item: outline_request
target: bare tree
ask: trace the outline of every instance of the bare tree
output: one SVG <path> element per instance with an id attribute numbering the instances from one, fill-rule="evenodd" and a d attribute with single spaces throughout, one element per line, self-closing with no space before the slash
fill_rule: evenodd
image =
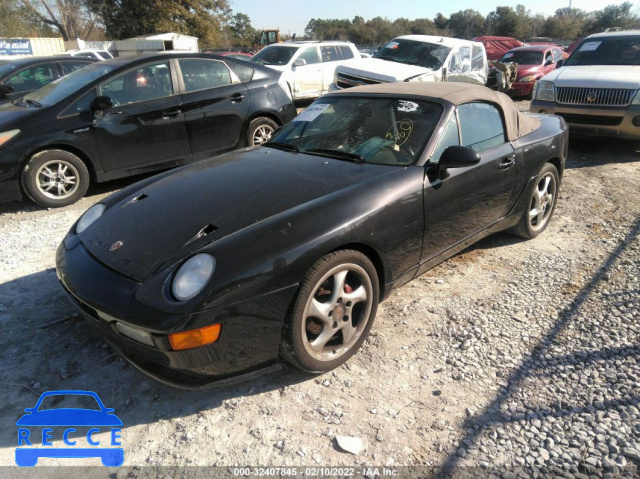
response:
<path id="1" fill-rule="evenodd" d="M 93 32 L 100 18 L 89 9 L 87 0 L 22 0 L 22 3 L 41 20 L 48 25 L 58 30 L 65 41 L 78 38 L 83 39 L 89 38 Z"/>

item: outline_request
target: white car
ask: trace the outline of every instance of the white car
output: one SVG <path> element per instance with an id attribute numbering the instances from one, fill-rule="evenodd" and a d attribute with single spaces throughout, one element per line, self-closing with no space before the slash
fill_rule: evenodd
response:
<path id="1" fill-rule="evenodd" d="M 377 52 L 373 57 L 338 67 L 331 90 L 348 88 L 354 86 L 387 82 L 420 81 L 459 81 L 485 85 L 488 73 L 488 63 L 483 43 L 438 36 L 418 35 L 408 35 L 395 38 Z"/>
<path id="2" fill-rule="evenodd" d="M 347 42 L 286 42 L 267 46 L 258 52 L 251 60 L 282 72 L 282 80 L 288 84 L 294 100 L 316 98 L 327 92 L 333 80 L 335 70 L 338 65 L 345 65 L 362 58 L 354 44 Z"/>
<path id="3" fill-rule="evenodd" d="M 626 30 L 628 31 L 607 32 L 588 36 L 559 67 L 546 75 L 539 80 L 530 108 L 530 112 L 555 114 L 564 118 L 573 133 L 632 139 L 640 139 L 640 30 Z"/>
<path id="4" fill-rule="evenodd" d="M 79 49 L 75 50 L 68 50 L 62 53 L 57 54 L 59 55 L 74 56 L 81 56 L 85 57 L 94 58 L 98 60 L 105 60 L 109 59 L 114 58 L 110 52 L 106 50 L 84 49 Z"/>

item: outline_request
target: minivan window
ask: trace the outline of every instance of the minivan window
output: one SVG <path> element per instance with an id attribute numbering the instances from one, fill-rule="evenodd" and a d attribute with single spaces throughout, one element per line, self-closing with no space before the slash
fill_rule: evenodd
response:
<path id="1" fill-rule="evenodd" d="M 352 50 L 352 49 L 347 46 L 340 46 L 339 48 L 342 54 L 342 58 L 345 59 L 350 59 L 354 58 L 354 54 Z"/>
<path id="2" fill-rule="evenodd" d="M 305 60 L 307 65 L 320 63 L 318 52 L 316 46 L 304 49 L 298 58 Z"/>
<path id="3" fill-rule="evenodd" d="M 264 48 L 250 60 L 265 65 L 285 65 L 289 63 L 294 54 L 298 51 L 299 47 L 295 46 L 288 46 L 284 47 L 280 46 L 269 46 Z"/>

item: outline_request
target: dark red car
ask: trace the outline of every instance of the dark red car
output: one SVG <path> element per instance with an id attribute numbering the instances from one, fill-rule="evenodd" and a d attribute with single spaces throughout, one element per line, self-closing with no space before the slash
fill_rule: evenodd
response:
<path id="1" fill-rule="evenodd" d="M 504 63 L 513 62 L 518 64 L 517 80 L 512 84 L 512 88 L 507 92 L 513 96 L 524 96 L 531 100 L 537 81 L 546 74 L 555 69 L 557 62 L 563 58 L 563 53 L 560 47 L 549 45 L 531 45 L 512 49 L 503 55 L 500 61 Z"/>

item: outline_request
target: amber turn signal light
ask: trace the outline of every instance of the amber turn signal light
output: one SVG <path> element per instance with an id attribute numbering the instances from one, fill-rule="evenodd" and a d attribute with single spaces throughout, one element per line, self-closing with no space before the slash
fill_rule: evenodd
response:
<path id="1" fill-rule="evenodd" d="M 213 343 L 219 339 L 221 327 L 220 324 L 216 324 L 193 330 L 170 334 L 168 337 L 173 350 L 184 350 L 204 346 Z"/>

